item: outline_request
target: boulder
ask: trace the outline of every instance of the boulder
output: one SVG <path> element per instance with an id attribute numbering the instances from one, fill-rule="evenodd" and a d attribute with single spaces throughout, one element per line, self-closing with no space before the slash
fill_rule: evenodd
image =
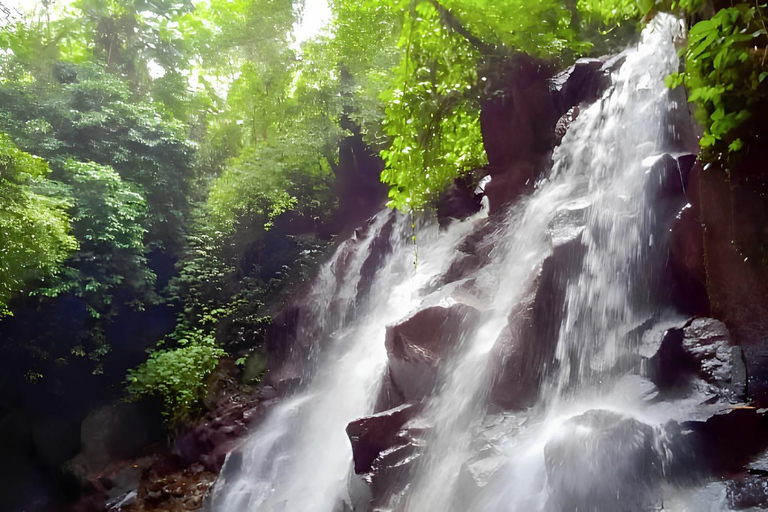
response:
<path id="1" fill-rule="evenodd" d="M 723 323 L 710 318 L 693 318 L 680 327 L 670 329 L 665 333 L 657 353 L 649 359 L 649 372 L 652 379 L 661 389 L 679 388 L 690 386 L 692 378 L 698 377 L 708 384 L 707 391 L 729 402 L 740 403 L 745 399 L 746 377 L 746 369 L 742 360 L 741 348 L 732 343 L 730 333 Z"/>
<path id="2" fill-rule="evenodd" d="M 477 224 L 474 230 L 459 243 L 453 260 L 447 270 L 433 283 L 433 287 L 437 288 L 456 281 L 470 277 L 491 261 L 491 253 L 495 245 L 495 236 L 499 229 L 499 216 L 484 219 Z"/>
<path id="3" fill-rule="evenodd" d="M 597 59 L 580 59 L 571 67 L 555 75 L 550 63 L 522 54 L 518 54 L 501 62 L 488 62 L 493 71 L 482 71 L 491 78 L 486 83 L 486 98 L 481 104 L 481 127 L 489 164 L 488 171 L 493 180 L 484 188 L 492 214 L 500 211 L 507 204 L 521 195 L 532 191 L 535 181 L 551 168 L 551 152 L 555 145 L 559 144 L 572 121 L 578 116 L 579 105 L 595 101 L 610 82 L 609 75 L 612 63 Z"/>
<path id="4" fill-rule="evenodd" d="M 67 463 L 67 468 L 82 480 L 87 481 L 98 475 L 109 465 L 118 461 L 136 456 L 149 445 L 162 439 L 163 430 L 159 420 L 160 416 L 158 409 L 141 403 L 116 403 L 99 408 L 89 414 L 82 423 L 80 429 L 81 446 L 80 453 Z"/>
<path id="5" fill-rule="evenodd" d="M 560 116 L 564 113 L 556 104 L 550 89 L 549 79 L 553 76 L 553 68 L 549 62 L 523 54 L 518 54 L 501 62 L 492 62 L 483 74 L 488 75 L 486 99 L 481 104 L 481 125 L 484 143 L 490 166 L 490 174 L 496 179 L 496 175 L 505 174 L 508 166 L 534 153 L 550 150 L 554 137 L 554 126 Z"/>
<path id="6" fill-rule="evenodd" d="M 368 246 L 368 252 L 360 269 L 360 278 L 357 288 L 357 303 L 360 304 L 366 299 L 373 283 L 376 273 L 382 266 L 386 258 L 393 250 L 391 239 L 395 222 L 395 214 L 389 213 L 386 221 L 382 227 L 378 232 L 369 234 L 374 237 Z"/>
<path id="7" fill-rule="evenodd" d="M 549 80 L 550 90 L 555 94 L 556 104 L 563 113 L 573 107 L 578 107 L 582 102 L 591 103 L 598 99 L 602 90 L 610 84 L 610 76 L 603 70 L 604 60 L 592 58 L 580 58 L 573 65 L 557 74 Z"/>
<path id="8" fill-rule="evenodd" d="M 473 307 L 458 303 L 426 307 L 414 313 L 398 324 L 387 328 L 385 343 L 388 355 L 388 368 L 393 384 L 406 401 L 419 401 L 430 395 L 435 385 L 440 364 L 456 347 L 466 333 L 470 332 L 479 320 L 480 312 Z"/>
<path id="9" fill-rule="evenodd" d="M 388 368 L 383 375 L 376 403 L 374 407 L 374 412 L 377 413 L 398 407 L 406 402 L 404 397 L 393 381 L 391 372 Z"/>
<path id="10" fill-rule="evenodd" d="M 697 204 L 693 203 L 687 203 L 680 208 L 670 229 L 669 254 L 667 261 L 668 288 L 670 301 L 678 310 L 687 315 L 710 315 L 710 306 L 707 288 L 707 279 L 704 256 L 704 235 Z"/>
<path id="11" fill-rule="evenodd" d="M 301 314 L 301 308 L 299 304 L 294 303 L 285 308 L 273 318 L 271 325 L 267 328 L 266 341 L 269 371 L 265 378 L 265 383 L 277 389 L 283 389 L 283 381 L 300 378 L 302 368 L 298 361 L 301 358 L 296 355 L 297 350 L 295 341 Z"/>
<path id="12" fill-rule="evenodd" d="M 339 202 L 339 207 L 335 217 L 335 231 L 344 237 L 356 227 L 383 207 L 387 197 L 387 187 L 380 181 L 380 174 L 384 167 L 384 163 L 379 156 L 364 143 L 359 127 L 347 123 L 350 130 L 353 134 L 340 142 L 338 164 L 335 169 L 337 195 Z"/>
<path id="13" fill-rule="evenodd" d="M 734 510 L 764 510 L 768 509 L 768 478 L 764 475 L 749 475 L 727 482 L 726 486 L 727 492 L 728 505 Z"/>
<path id="14" fill-rule="evenodd" d="M 653 161 L 650 165 L 648 172 L 649 176 L 645 183 L 646 197 L 657 200 L 670 197 L 677 198 L 682 198 L 684 197 L 689 180 L 690 173 L 697 159 L 697 155 L 693 154 L 685 154 L 675 157 L 665 153 Z"/>
<path id="15" fill-rule="evenodd" d="M 177 436 L 174 442 L 174 452 L 178 455 L 185 466 L 197 463 L 203 466 L 207 471 L 219 472 L 223 465 L 227 454 L 241 443 L 241 437 L 248 433 L 248 428 L 251 423 L 261 418 L 268 403 L 263 395 L 253 395 L 233 394 L 225 400 L 221 401 L 200 420 Z"/>
<path id="16" fill-rule="evenodd" d="M 602 510 L 643 511 L 656 500 L 657 487 L 662 477 L 662 459 L 656 449 L 657 431 L 649 425 L 628 416 L 605 410 L 592 410 L 566 421 L 557 434 L 548 441 L 544 448 L 545 463 L 550 493 L 547 503 L 547 510 Z"/>
<path id="17" fill-rule="evenodd" d="M 570 126 L 576 119 L 581 111 L 579 106 L 572 107 L 558 119 L 555 129 L 555 136 L 556 138 L 555 145 L 559 145 L 562 141 Z"/>
<path id="18" fill-rule="evenodd" d="M 393 447 L 399 442 L 397 436 L 404 424 L 422 410 L 420 406 L 412 404 L 405 404 L 389 410 L 358 419 L 348 424 L 346 431 L 352 446 L 355 473 L 360 474 L 370 473 L 374 462 L 384 451 Z"/>
<path id="19" fill-rule="evenodd" d="M 374 415 L 356 420 L 348 425 L 347 430 L 353 449 L 355 473 L 369 486 L 371 507 L 377 511 L 379 506 L 386 508 L 402 494 L 412 476 L 415 462 L 420 458 L 425 443 L 424 438 L 430 427 L 417 417 L 422 406 L 408 404 Z"/>

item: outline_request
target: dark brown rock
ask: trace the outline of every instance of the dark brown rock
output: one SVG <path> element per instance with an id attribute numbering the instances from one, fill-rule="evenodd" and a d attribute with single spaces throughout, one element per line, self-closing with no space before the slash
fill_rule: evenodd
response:
<path id="1" fill-rule="evenodd" d="M 768 506 L 768 478 L 764 475 L 748 475 L 741 478 L 729 481 L 726 485 L 727 491 L 728 503 L 731 508 L 735 510 L 765 510 Z"/>
<path id="2" fill-rule="evenodd" d="M 676 216 L 670 231 L 669 256 L 667 261 L 669 297 L 673 305 L 685 315 L 710 315 L 709 297 L 707 291 L 707 280 L 704 257 L 704 234 L 697 203 L 687 203 L 680 210 Z"/>
<path id="3" fill-rule="evenodd" d="M 337 195 L 339 202 L 339 208 L 336 217 L 336 231 L 345 236 L 352 230 L 374 214 L 383 207 L 387 196 L 387 188 L 380 180 L 380 174 L 384 167 L 384 163 L 375 152 L 368 148 L 359 132 L 359 127 L 349 126 L 354 134 L 340 142 L 338 164 L 335 169 Z"/>
<path id="4" fill-rule="evenodd" d="M 413 477 L 415 467 L 423 452 L 425 444 L 425 437 L 430 428 L 418 418 L 414 418 L 405 422 L 389 440 L 389 446 L 380 451 L 370 465 L 370 469 L 360 475 L 369 487 L 371 495 L 371 510 L 391 509 L 397 499 L 403 492 Z"/>
<path id="5" fill-rule="evenodd" d="M 430 394 L 435 384 L 440 363 L 456 348 L 462 336 L 469 332 L 479 319 L 480 315 L 479 311 L 473 307 L 457 303 L 449 306 L 433 306 L 418 311 L 400 323 L 387 328 L 385 343 L 388 354 L 389 370 L 393 383 L 406 401 L 419 401 Z"/>
<path id="6" fill-rule="evenodd" d="M 551 63 L 522 54 L 518 54 L 502 63 L 493 63 L 494 68 L 489 83 L 489 89 L 495 89 L 481 105 L 481 124 L 484 142 L 492 176 L 502 174 L 508 165 L 531 153 L 548 150 L 554 138 L 553 129 L 558 118 L 563 114 L 556 105 L 550 90 L 549 79 L 554 75 Z"/>
<path id="7" fill-rule="evenodd" d="M 352 447 L 355 472 L 359 474 L 371 473 L 374 461 L 381 456 L 382 452 L 395 446 L 399 441 L 397 436 L 404 424 L 420 412 L 422 406 L 411 404 L 405 404 L 386 411 L 358 419 L 350 423 L 346 428 Z"/>
<path id="8" fill-rule="evenodd" d="M 684 197 L 688 185 L 690 172 L 696 161 L 697 156 L 693 154 L 686 154 L 676 158 L 668 154 L 664 154 L 652 164 L 648 172 L 649 176 L 645 185 L 647 196 L 655 199 L 670 197 Z"/>
<path id="9" fill-rule="evenodd" d="M 557 74 L 549 80 L 550 88 L 555 94 L 556 102 L 561 111 L 565 112 L 572 107 L 577 106 L 583 102 L 591 103 L 597 100 L 601 92 L 610 82 L 609 74 L 603 69 L 604 61 L 600 59 L 588 58 L 581 58 L 568 68 Z"/>
<path id="10" fill-rule="evenodd" d="M 768 312 L 768 268 L 766 254 L 768 243 L 768 175 L 765 171 L 765 163 L 768 158 L 768 149 L 762 146 L 752 146 L 749 152 L 738 165 L 731 166 L 728 172 L 716 165 L 693 169 L 699 174 L 698 194 L 700 217 L 703 226 L 704 254 L 711 315 L 727 324 L 738 346 L 742 347 L 749 377 L 748 393 L 758 406 L 768 405 Z"/>
<path id="11" fill-rule="evenodd" d="M 389 410 L 404 404 L 405 403 L 405 399 L 403 395 L 395 385 L 389 369 L 387 369 L 383 377 L 374 411 L 376 413 Z"/>

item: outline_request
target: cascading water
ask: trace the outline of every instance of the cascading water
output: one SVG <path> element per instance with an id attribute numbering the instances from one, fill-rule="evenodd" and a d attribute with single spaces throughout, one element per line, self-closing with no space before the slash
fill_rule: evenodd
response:
<path id="1" fill-rule="evenodd" d="M 546 509 L 547 499 L 543 446 L 557 430 L 552 428 L 576 412 L 603 406 L 590 395 L 594 388 L 611 389 L 606 371 L 616 371 L 621 357 L 629 353 L 628 333 L 650 318 L 658 304 L 654 303 L 653 282 L 663 258 L 653 203 L 648 194 L 649 168 L 655 158 L 673 149 L 665 119 L 671 107 L 663 78 L 679 68 L 673 38 L 679 35 L 679 22 L 670 16 L 659 16 L 645 29 L 639 46 L 627 52 L 624 62 L 612 77 L 612 83 L 601 99 L 580 114 L 553 155 L 555 163 L 551 176 L 539 183 L 534 194 L 516 207 L 505 237 L 503 252 L 486 270 L 502 278 L 493 302 L 495 309 L 475 333 L 460 359 L 447 369 L 445 382 L 425 413 L 435 427 L 404 509 L 413 512 L 428 510 L 511 510 L 524 512 Z M 489 388 L 488 381 L 478 377 L 487 366 L 490 350 L 506 325 L 508 311 L 527 292 L 545 260 L 559 244 L 575 243 L 583 247 L 582 266 L 569 279 L 564 304 L 564 318 L 557 343 L 554 366 L 539 402 L 540 433 L 529 431 L 510 442 L 508 474 L 500 488 L 493 486 L 469 504 L 446 489 L 455 488 L 460 495 L 464 490 L 455 483 L 464 464 L 472 458 L 472 442 L 485 412 L 484 392 Z M 588 501 L 577 510 L 610 510 Z M 621 410 L 632 410 L 636 404 L 624 401 Z M 519 446 L 525 446 L 529 454 L 520 453 Z M 616 409 L 606 400 L 605 408 Z"/>
<path id="2" fill-rule="evenodd" d="M 386 361 L 384 342 L 386 326 L 407 314 L 420 300 L 420 292 L 431 279 L 445 270 L 456 242 L 471 229 L 471 221 L 459 224 L 440 236 L 430 226 L 420 232 L 419 266 L 415 269 L 413 247 L 408 243 L 410 224 L 403 218 L 385 210 L 375 217 L 366 235 L 356 236 L 339 246 L 329 263 L 324 266 L 304 303 L 303 315 L 298 328 L 298 343 L 311 345 L 309 364 L 315 358 L 320 360 L 304 369 L 306 386 L 273 409 L 243 449 L 240 471 L 225 467 L 212 498 L 211 509 L 218 512 L 269 511 L 323 512 L 333 510 L 341 501 L 349 501 L 346 490 L 352 456 L 345 428 L 349 422 L 372 411 Z M 385 260 L 366 293 L 362 282 L 367 260 L 383 256 Z"/>
<path id="3" fill-rule="evenodd" d="M 662 177 L 657 164 L 665 153 L 674 156 L 686 143 L 668 120 L 684 108 L 664 85 L 664 77 L 679 69 L 674 39 L 682 35 L 679 20 L 661 14 L 648 24 L 638 45 L 603 66 L 610 71 L 610 83 L 600 99 L 580 113 L 553 154 L 554 168 L 529 197 L 518 200 L 491 234 L 495 246 L 484 263 L 461 280 L 443 279 L 467 235 L 481 222 L 482 213 L 439 234 L 429 225 L 419 232 L 419 261 L 414 270 L 412 248 L 405 242 L 410 226 L 402 219 L 382 212 L 375 218 L 367 236 L 341 245 L 314 285 L 300 333 L 314 361 L 304 378 L 307 385 L 273 409 L 243 450 L 242 470 L 221 477 L 211 504 L 214 512 L 269 511 L 316 512 L 387 510 L 410 512 L 659 510 L 664 477 L 668 476 L 670 457 L 663 426 L 695 402 L 652 403 L 645 399 L 654 392 L 638 356 L 650 323 L 658 328 L 672 317 L 658 286 L 664 265 L 666 218 L 675 214 L 657 204 Z M 370 473 L 363 477 L 374 490 L 373 501 L 354 484 L 348 423 L 375 411 L 382 388 L 403 377 L 392 364 L 398 356 L 401 369 L 425 360 L 439 362 L 433 384 L 425 394 L 403 392 L 387 422 L 415 404 L 401 432 L 381 435 L 376 444 L 389 435 L 398 445 L 372 454 L 368 471 L 386 473 L 379 484 Z M 444 336 L 454 345 L 436 357 L 421 345 L 397 347 L 397 327 L 433 306 L 460 311 L 461 336 Z M 361 282 L 368 256 L 383 236 L 389 245 L 369 286 Z M 426 375 L 416 375 L 402 385 L 424 385 Z"/>

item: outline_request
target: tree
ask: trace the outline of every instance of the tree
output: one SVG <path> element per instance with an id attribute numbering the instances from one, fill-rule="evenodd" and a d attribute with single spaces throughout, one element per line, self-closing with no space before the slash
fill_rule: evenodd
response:
<path id="1" fill-rule="evenodd" d="M 45 189 L 49 168 L 45 161 L 20 150 L 13 145 L 5 134 L 0 134 L 0 223 L 2 235 L 0 239 L 0 317 L 10 314 L 9 301 L 14 293 L 20 293 L 31 280 L 54 276 L 59 273 L 61 264 L 77 246 L 76 240 L 70 235 L 69 218 L 66 210 L 70 206 L 65 198 L 52 197 L 41 192 Z"/>

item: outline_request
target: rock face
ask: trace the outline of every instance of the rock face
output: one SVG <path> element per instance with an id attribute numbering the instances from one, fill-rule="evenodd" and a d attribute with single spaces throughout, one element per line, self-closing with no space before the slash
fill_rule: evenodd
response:
<path id="1" fill-rule="evenodd" d="M 551 254 L 543 262 L 537 276 L 530 284 L 527 292 L 509 314 L 507 325 L 500 335 L 494 346 L 491 358 L 493 381 L 490 397 L 492 403 L 506 409 L 517 409 L 531 405 L 536 397 L 540 382 L 555 366 L 554 356 L 558 338 L 560 321 L 564 313 L 566 288 L 569 276 L 580 266 L 584 253 L 584 247 L 581 242 L 581 230 L 571 222 L 554 223 L 551 232 L 554 247 Z M 581 210 L 575 208 L 570 213 Z"/>
<path id="2" fill-rule="evenodd" d="M 454 350 L 465 333 L 469 332 L 479 319 L 481 313 L 472 306 L 457 303 L 447 306 L 433 306 L 416 312 L 400 323 L 387 329 L 385 344 L 388 354 L 389 374 L 393 384 L 405 401 L 419 401 L 429 395 L 435 385 L 440 362 Z"/>
<path id="3" fill-rule="evenodd" d="M 591 103 L 597 100 L 602 90 L 609 85 L 610 81 L 607 73 L 602 72 L 605 64 L 604 59 L 586 58 L 580 58 L 570 67 L 557 74 L 549 80 L 550 90 L 557 93 L 555 97 L 557 106 L 560 111 L 564 111 L 583 102 Z"/>
<path id="4" fill-rule="evenodd" d="M 695 195 L 691 202 L 699 205 L 700 220 L 703 226 L 703 260 L 706 266 L 707 288 L 712 315 L 728 325 L 736 343 L 742 348 L 749 377 L 748 393 L 758 406 L 768 406 L 768 282 L 768 268 L 765 249 L 768 245 L 768 232 L 765 228 L 768 224 L 768 176 L 765 172 L 765 162 L 768 157 L 768 148 L 753 146 L 748 154 L 727 173 L 716 165 L 708 165 L 706 170 L 697 165 L 693 171 L 699 181 L 698 190 L 689 186 L 688 192 Z M 762 133 L 759 141 L 768 134 Z"/>
<path id="5" fill-rule="evenodd" d="M 723 323 L 710 318 L 696 318 L 689 321 L 681 327 L 670 329 L 665 333 L 658 351 L 650 360 L 649 368 L 652 380 L 662 389 L 678 388 L 689 386 L 692 378 L 698 377 L 708 384 L 707 391 L 732 403 L 741 403 L 745 398 L 746 372 L 740 347 L 733 345 L 729 331 Z"/>
<path id="6" fill-rule="evenodd" d="M 655 500 L 653 490 L 662 477 L 661 459 L 655 448 L 656 432 L 652 427 L 629 417 L 605 410 L 592 410 L 567 421 L 558 435 L 549 441 L 544 448 L 546 469 L 551 493 L 547 502 L 547 510 L 579 510 L 592 511 L 603 510 L 642 511 Z"/>
<path id="7" fill-rule="evenodd" d="M 608 74 L 614 62 L 597 59 L 580 59 L 571 67 L 557 74 L 548 62 L 519 54 L 503 63 L 489 63 L 492 68 L 487 97 L 481 106 L 481 127 L 489 163 L 488 172 L 492 179 L 485 189 L 492 213 L 500 211 L 502 207 L 522 194 L 531 191 L 537 178 L 550 168 L 552 148 L 561 141 L 571 122 L 579 115 L 579 104 L 595 101 L 610 82 Z"/>
<path id="8" fill-rule="evenodd" d="M 155 410 L 147 411 L 147 407 L 141 404 L 129 403 L 118 403 L 103 407 L 93 412 L 81 423 L 81 449 L 79 454 L 67 464 L 68 468 L 84 480 L 95 477 L 111 463 L 138 455 L 141 449 L 162 438 L 160 421 L 152 422 L 148 420 L 159 413 Z"/>

